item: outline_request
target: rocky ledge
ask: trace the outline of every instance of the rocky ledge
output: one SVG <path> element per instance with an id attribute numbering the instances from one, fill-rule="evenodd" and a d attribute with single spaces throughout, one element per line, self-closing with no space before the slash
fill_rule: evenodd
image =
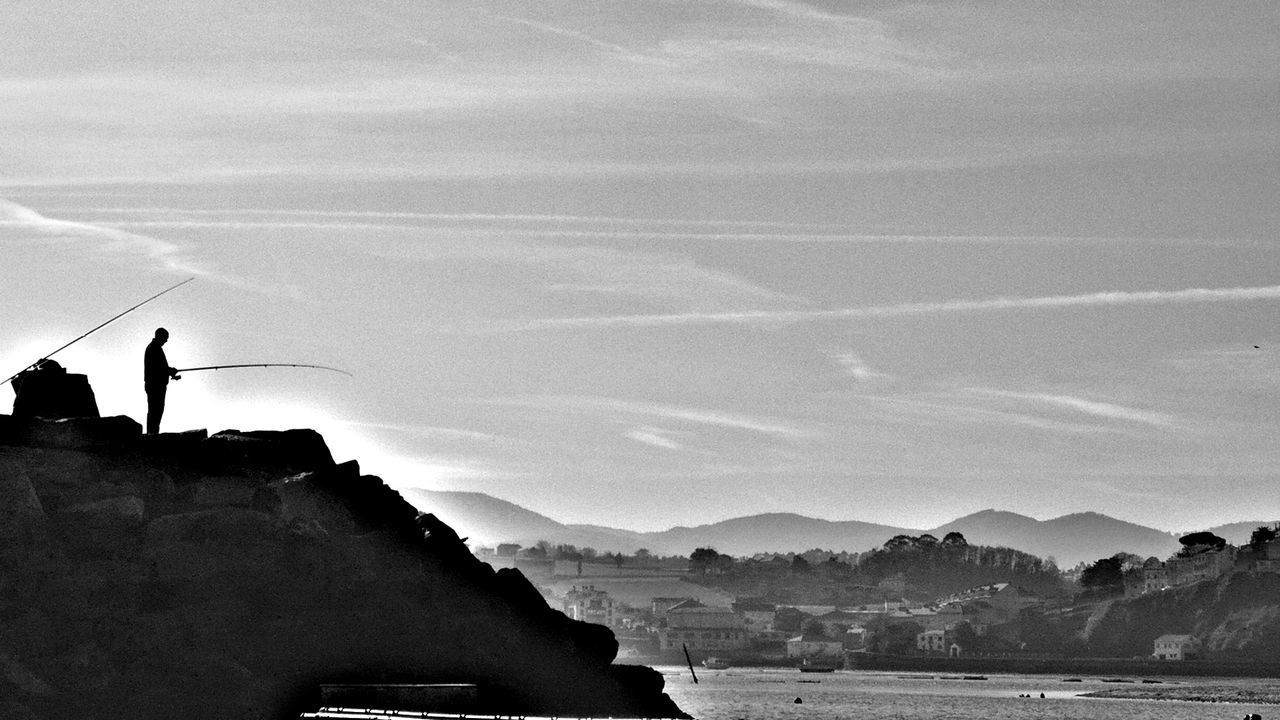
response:
<path id="1" fill-rule="evenodd" d="M 291 718 L 316 707 L 320 683 L 477 683 L 479 712 L 514 715 L 687 717 L 664 693 L 662 676 L 649 668 L 612 665 L 618 645 L 609 629 L 572 620 L 549 608 L 537 590 L 516 570 L 495 570 L 475 559 L 443 520 L 414 508 L 377 477 L 361 474 L 356 462 L 335 463 L 322 437 L 309 430 L 164 434 L 148 438 L 129 417 L 48 421 L 0 417 L 0 618 L 0 717 L 10 719 Z"/>

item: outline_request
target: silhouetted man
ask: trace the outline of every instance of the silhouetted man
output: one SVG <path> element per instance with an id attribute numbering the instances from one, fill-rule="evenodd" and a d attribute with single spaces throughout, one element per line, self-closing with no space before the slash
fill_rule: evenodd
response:
<path id="1" fill-rule="evenodd" d="M 180 379 L 176 369 L 169 366 L 163 348 L 169 337 L 168 330 L 158 327 L 152 341 L 148 344 L 144 356 L 144 385 L 148 401 L 147 424 L 147 434 L 159 434 L 159 428 L 164 409 L 167 386 L 170 379 Z"/>

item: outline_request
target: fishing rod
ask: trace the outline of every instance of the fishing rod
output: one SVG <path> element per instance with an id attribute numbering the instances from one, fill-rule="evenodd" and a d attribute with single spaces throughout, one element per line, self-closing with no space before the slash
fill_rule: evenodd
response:
<path id="1" fill-rule="evenodd" d="M 196 371 L 241 368 L 284 367 L 317 369 L 340 373 L 352 377 L 354 376 L 350 373 L 341 369 L 320 365 L 288 363 L 254 363 L 250 364 L 234 364 L 196 367 L 175 369 L 177 373 Z"/>
<path id="2" fill-rule="evenodd" d="M 11 376 L 0 384 L 8 383 L 27 370 L 35 368 L 55 354 L 63 350 L 127 314 L 171 291 L 192 281 L 196 277 L 191 277 L 168 288 L 156 294 L 118 314 L 42 357 L 40 359 Z"/>

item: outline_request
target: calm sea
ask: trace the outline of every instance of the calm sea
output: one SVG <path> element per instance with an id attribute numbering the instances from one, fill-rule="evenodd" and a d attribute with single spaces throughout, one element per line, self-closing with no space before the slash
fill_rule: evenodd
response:
<path id="1" fill-rule="evenodd" d="M 1106 699 L 1080 697 L 1081 693 L 1118 687 L 1098 679 L 1083 678 L 1083 682 L 1064 682 L 1066 676 L 1014 675 L 989 675 L 987 680 L 944 679 L 941 675 L 844 671 L 828 674 L 803 674 L 793 669 L 758 669 L 698 670 L 699 684 L 693 684 L 687 667 L 658 666 L 666 680 L 666 690 L 679 706 L 699 720 L 844 720 L 849 718 L 931 720 L 1240 720 L 1246 713 L 1259 713 L 1266 720 L 1280 719 L 1280 706 Z M 1194 679 L 1179 678 L 1162 680 L 1170 684 L 1195 684 Z M 1250 680 L 1229 680 L 1233 684 L 1249 684 Z M 1205 682 L 1226 684 L 1222 679 Z"/>

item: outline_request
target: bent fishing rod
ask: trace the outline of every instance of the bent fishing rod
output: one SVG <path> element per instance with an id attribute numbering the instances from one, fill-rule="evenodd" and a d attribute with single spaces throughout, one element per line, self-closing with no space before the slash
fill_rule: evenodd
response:
<path id="1" fill-rule="evenodd" d="M 315 369 L 336 372 L 352 377 L 351 373 L 340 369 L 321 365 L 289 363 L 252 363 L 248 364 L 237 364 L 206 366 L 175 369 L 175 373 L 198 371 L 245 368 L 269 368 L 282 367 Z"/>
<path id="2" fill-rule="evenodd" d="M 8 383 L 26 371 L 35 368 L 54 355 L 108 325 L 123 316 L 173 290 L 192 281 L 196 277 L 191 277 L 168 288 L 152 296 L 116 315 L 51 352 L 46 354 L 36 361 L 8 378 L 0 384 Z"/>

